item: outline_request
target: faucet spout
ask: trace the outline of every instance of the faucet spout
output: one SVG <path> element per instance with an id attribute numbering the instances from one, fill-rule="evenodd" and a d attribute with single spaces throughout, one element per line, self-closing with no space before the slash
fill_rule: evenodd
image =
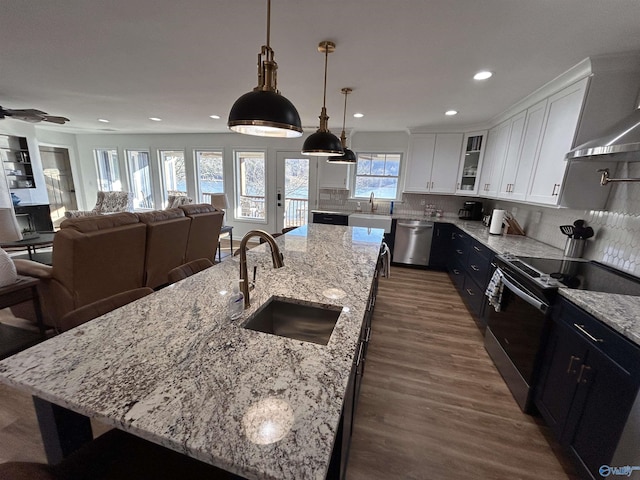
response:
<path id="1" fill-rule="evenodd" d="M 370 195 L 369 202 L 371 205 L 371 213 L 375 212 L 377 208 L 374 202 L 374 200 L 375 196 L 373 190 Z"/>
<path id="2" fill-rule="evenodd" d="M 240 273 L 241 287 L 244 298 L 244 308 L 247 309 L 250 305 L 248 277 L 247 268 L 247 243 L 251 238 L 258 237 L 264 239 L 271 249 L 273 268 L 281 268 L 283 265 L 283 257 L 273 236 L 262 230 L 251 230 L 244 235 L 240 243 L 239 251 L 240 257 Z"/>

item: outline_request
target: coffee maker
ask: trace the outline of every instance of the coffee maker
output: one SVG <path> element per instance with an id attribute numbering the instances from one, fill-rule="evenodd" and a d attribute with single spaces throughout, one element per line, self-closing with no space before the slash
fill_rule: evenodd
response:
<path id="1" fill-rule="evenodd" d="M 482 202 L 476 201 L 465 201 L 463 207 L 459 211 L 459 218 L 461 219 L 477 221 L 482 220 L 483 205 Z"/>

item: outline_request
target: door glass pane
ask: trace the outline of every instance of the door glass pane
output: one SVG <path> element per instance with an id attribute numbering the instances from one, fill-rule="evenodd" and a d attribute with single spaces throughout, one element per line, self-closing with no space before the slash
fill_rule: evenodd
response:
<path id="1" fill-rule="evenodd" d="M 307 224 L 308 214 L 309 178 L 309 158 L 285 158 L 285 196 L 284 228 L 300 226 Z"/>
<path id="2" fill-rule="evenodd" d="M 224 193 L 223 153 L 222 151 L 196 151 L 196 158 L 199 180 L 200 201 L 210 203 L 210 198 L 208 194 L 217 193 Z"/>
<path id="3" fill-rule="evenodd" d="M 96 162 L 97 172 L 98 190 L 103 191 L 122 191 L 122 183 L 119 168 L 117 149 L 96 149 L 94 152 Z"/>
<path id="4" fill-rule="evenodd" d="M 163 150 L 159 152 L 162 169 L 164 186 L 164 201 L 168 201 L 168 195 L 187 195 L 185 164 L 185 156 L 183 151 L 167 150 Z"/>
<path id="5" fill-rule="evenodd" d="M 151 181 L 150 161 L 148 151 L 129 150 L 127 153 L 127 165 L 130 182 L 130 190 L 133 194 L 133 201 L 134 209 L 150 209 L 154 208 Z"/>
<path id="6" fill-rule="evenodd" d="M 236 196 L 236 217 L 253 219 L 266 220 L 265 202 L 266 200 L 266 183 L 265 152 L 236 152 L 236 171 L 237 181 Z"/>

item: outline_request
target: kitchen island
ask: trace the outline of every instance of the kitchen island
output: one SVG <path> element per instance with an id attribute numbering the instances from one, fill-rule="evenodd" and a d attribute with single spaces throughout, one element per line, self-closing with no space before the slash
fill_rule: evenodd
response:
<path id="1" fill-rule="evenodd" d="M 44 400 L 108 424 L 249 479 L 323 479 L 327 475 L 347 389 L 374 278 L 383 230 L 312 224 L 276 238 L 284 258 L 284 268 L 272 270 L 267 244 L 254 248 L 247 255 L 249 268 L 257 266 L 256 287 L 251 292 L 251 305 L 238 320 L 227 319 L 228 294 L 238 278 L 238 257 L 231 259 L 0 362 L 0 380 Z M 327 345 L 299 341 L 242 328 L 248 318 L 273 296 L 343 308 Z"/>

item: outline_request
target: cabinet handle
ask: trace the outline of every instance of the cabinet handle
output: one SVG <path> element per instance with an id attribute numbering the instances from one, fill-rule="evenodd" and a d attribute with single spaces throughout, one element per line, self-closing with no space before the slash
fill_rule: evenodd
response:
<path id="1" fill-rule="evenodd" d="M 587 383 L 587 379 L 585 377 L 583 380 L 583 374 L 592 369 L 588 365 L 582 364 L 579 375 L 577 379 L 577 383 Z"/>
<path id="2" fill-rule="evenodd" d="M 475 296 L 475 293 L 469 289 L 466 289 L 467 293 L 471 296 Z"/>
<path id="3" fill-rule="evenodd" d="M 556 191 L 560 185 L 561 184 L 554 184 L 552 192 L 552 196 L 557 196 L 558 194 L 558 192 Z"/>
<path id="4" fill-rule="evenodd" d="M 369 343 L 371 336 L 371 327 L 368 327 L 367 330 L 367 334 L 365 340 L 365 342 Z"/>
<path id="5" fill-rule="evenodd" d="M 472 264 L 470 266 L 472 270 L 477 271 L 481 270 L 476 266 L 477 265 Z"/>
<path id="6" fill-rule="evenodd" d="M 498 266 L 495 262 L 491 262 L 491 266 L 494 268 L 497 268 Z"/>
<path id="7" fill-rule="evenodd" d="M 431 182 L 431 189 L 435 188 L 434 187 L 434 182 Z"/>
<path id="8" fill-rule="evenodd" d="M 580 357 L 579 357 L 572 355 L 571 355 L 569 364 L 566 373 L 569 374 L 576 373 L 576 371 L 572 369 L 572 366 L 575 360 L 580 361 Z"/>
<path id="9" fill-rule="evenodd" d="M 478 252 L 482 251 L 481 250 L 480 248 L 474 245 L 473 248 Z"/>
<path id="10" fill-rule="evenodd" d="M 456 249 L 456 252 L 459 254 L 463 254 L 463 251 L 459 249 Z"/>
<path id="11" fill-rule="evenodd" d="M 600 339 L 595 337 L 587 331 L 585 329 L 584 325 L 580 325 L 574 322 L 574 326 L 585 335 L 590 339 L 595 342 L 603 342 L 603 339 Z"/>
<path id="12" fill-rule="evenodd" d="M 452 269 L 452 271 L 455 275 L 459 275 L 460 274 L 459 270 L 456 269 Z"/>

